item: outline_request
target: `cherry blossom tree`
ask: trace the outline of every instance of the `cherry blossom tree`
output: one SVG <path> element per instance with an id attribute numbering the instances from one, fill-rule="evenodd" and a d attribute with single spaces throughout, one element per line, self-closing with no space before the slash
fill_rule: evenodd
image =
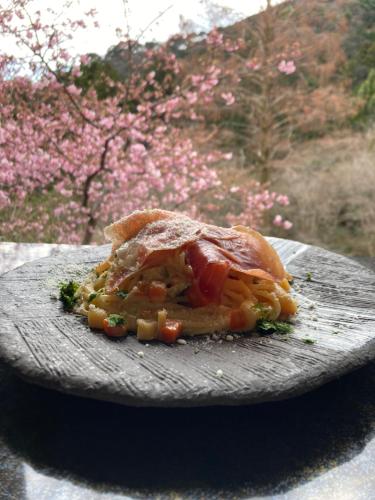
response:
<path id="1" fill-rule="evenodd" d="M 197 110 L 213 100 L 221 72 L 214 64 L 198 74 L 189 74 L 179 79 L 180 66 L 167 44 L 141 50 L 138 44 L 126 37 L 122 42 L 127 56 L 127 78 L 123 81 L 104 76 L 106 85 L 113 90 L 102 97 L 94 86 L 83 88 L 79 83 L 84 69 L 90 62 L 90 56 L 72 57 L 66 47 L 76 31 L 97 24 L 94 11 L 87 12 L 83 20 L 60 19 L 51 8 L 47 19 L 34 9 L 32 0 L 14 0 L 6 7 L 0 7 L 0 34 L 14 40 L 27 56 L 17 57 L 2 53 L 0 67 L 0 233 L 6 238 L 81 243 L 100 241 L 102 226 L 132 210 L 157 207 L 180 210 L 212 221 L 216 210 L 201 211 L 210 196 L 216 207 L 223 195 L 220 177 L 213 164 L 228 157 L 218 151 L 198 152 L 181 125 L 203 119 Z M 241 198 L 243 217 L 241 223 L 252 222 L 255 227 L 261 225 L 264 213 L 277 204 L 284 205 L 286 200 L 257 186 Z M 277 224 L 287 228 L 285 221 L 277 219 Z M 235 216 L 227 213 L 228 222 Z M 227 96 L 227 104 L 232 105 L 231 98 Z"/>

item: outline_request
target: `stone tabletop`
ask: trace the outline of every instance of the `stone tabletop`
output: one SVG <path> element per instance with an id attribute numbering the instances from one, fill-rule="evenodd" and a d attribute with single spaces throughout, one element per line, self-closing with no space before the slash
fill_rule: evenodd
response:
<path id="1" fill-rule="evenodd" d="M 375 363 L 365 367 L 306 395 L 282 402 L 243 407 L 220 407 L 188 409 L 160 409 L 132 408 L 65 395 L 25 383 L 0 364 L 0 499 L 59 500 L 146 498 L 203 498 L 222 499 L 239 498 L 289 500 L 326 499 L 355 500 L 375 498 L 375 449 L 374 426 L 375 404 Z M 54 253 L 69 251 L 70 246 L 2 243 L 0 247 L 0 274 L 25 262 Z M 357 259 L 364 265 L 375 270 L 375 259 Z"/>

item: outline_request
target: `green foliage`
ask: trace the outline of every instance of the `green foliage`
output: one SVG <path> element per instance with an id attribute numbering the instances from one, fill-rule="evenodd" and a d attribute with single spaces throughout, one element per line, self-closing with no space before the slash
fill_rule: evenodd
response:
<path id="1" fill-rule="evenodd" d="M 99 99 L 105 99 L 109 97 L 113 97 L 116 93 L 116 88 L 113 82 L 119 81 L 119 76 L 117 72 L 111 64 L 107 62 L 99 56 L 95 54 L 91 54 L 89 63 L 85 65 L 81 65 L 81 75 L 75 78 L 74 83 L 86 93 L 91 88 L 95 88 Z"/>
<path id="2" fill-rule="evenodd" d="M 89 54 L 89 61 L 85 64 L 81 64 L 80 69 L 80 75 L 75 77 L 72 74 L 72 69 L 66 69 L 58 71 L 58 77 L 60 81 L 67 85 L 73 83 L 82 90 L 83 95 L 87 93 L 90 89 L 95 89 L 99 99 L 102 100 L 115 96 L 117 92 L 117 82 L 123 82 L 130 81 L 132 76 L 135 72 L 140 75 L 143 84 L 147 74 L 153 71 L 155 72 L 155 83 L 148 83 L 144 90 L 151 95 L 156 91 L 155 86 L 162 90 L 164 95 L 172 95 L 178 83 L 178 78 L 172 69 L 166 69 L 163 58 L 154 57 L 152 61 L 147 58 L 146 53 L 147 49 L 157 48 L 157 44 L 147 42 L 144 46 L 140 44 L 136 44 L 124 47 L 120 44 L 108 50 L 104 57 L 94 54 Z M 128 111 L 135 113 L 140 102 L 139 98 L 120 101 L 120 106 Z"/>
<path id="3" fill-rule="evenodd" d="M 346 13 L 349 26 L 349 32 L 343 43 L 343 47 L 348 58 L 348 62 L 346 66 L 346 70 L 348 74 L 352 79 L 353 87 L 355 88 L 366 80 L 372 68 L 375 68 L 375 0 L 358 0 L 349 5 Z"/>
<path id="4" fill-rule="evenodd" d="M 84 95 L 90 89 L 94 87 L 100 100 L 116 96 L 116 87 L 115 82 L 120 81 L 120 76 L 112 64 L 99 56 L 95 54 L 89 54 L 89 63 L 80 65 L 80 75 L 75 77 L 72 74 L 72 69 L 58 70 L 58 80 L 66 85 L 73 83 L 78 87 L 82 89 Z"/>
<path id="5" fill-rule="evenodd" d="M 359 3 L 363 9 L 365 25 L 368 27 L 372 27 L 372 26 L 375 22 L 375 0 L 360 0 Z"/>
<path id="6" fill-rule="evenodd" d="M 357 90 L 357 95 L 364 100 L 364 104 L 359 113 L 358 114 L 358 118 L 366 121 L 375 117 L 375 68 L 370 70 L 370 71 L 366 80 L 360 84 Z"/>

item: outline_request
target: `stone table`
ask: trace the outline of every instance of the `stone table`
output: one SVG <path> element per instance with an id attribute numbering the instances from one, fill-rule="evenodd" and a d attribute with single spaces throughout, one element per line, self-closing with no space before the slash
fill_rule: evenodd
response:
<path id="1" fill-rule="evenodd" d="M 146 498 L 197 498 L 228 499 L 235 498 L 299 500 L 326 499 L 355 500 L 375 498 L 375 440 L 374 433 L 375 399 L 375 363 L 365 367 L 306 395 L 286 401 L 245 407 L 221 407 L 186 409 L 159 409 L 131 408 L 62 394 L 25 383 L 0 364 L 0 499 L 59 500 Z M 23 244 L 3 243 L 0 247 L 0 273 L 34 259 L 70 249 L 68 245 Z M 357 259 L 375 271 L 375 259 Z"/>

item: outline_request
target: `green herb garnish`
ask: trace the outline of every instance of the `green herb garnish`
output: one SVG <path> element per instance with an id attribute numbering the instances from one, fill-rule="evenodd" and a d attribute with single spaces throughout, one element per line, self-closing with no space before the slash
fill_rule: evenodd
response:
<path id="1" fill-rule="evenodd" d="M 306 275 L 306 280 L 308 281 L 312 281 L 312 274 L 311 272 L 307 272 Z"/>
<path id="2" fill-rule="evenodd" d="M 72 310 L 77 300 L 76 293 L 79 287 L 79 283 L 72 281 L 67 282 L 69 283 L 60 283 L 60 295 L 59 297 L 63 304 L 64 308 L 69 311 Z"/>
<path id="3" fill-rule="evenodd" d="M 117 314 L 110 314 L 108 317 L 108 323 L 110 327 L 120 326 L 125 324 L 125 321 L 123 317 Z"/>
<path id="4" fill-rule="evenodd" d="M 252 309 L 260 314 L 260 319 L 267 319 L 268 316 L 270 311 L 269 308 L 262 303 L 260 301 L 252 306 Z"/>
<path id="5" fill-rule="evenodd" d="M 264 319 L 259 319 L 256 323 L 256 330 L 262 335 L 266 335 L 274 333 L 287 334 L 292 332 L 292 325 L 289 323 L 281 321 L 272 321 Z"/>
<path id="6" fill-rule="evenodd" d="M 97 292 L 94 292 L 90 293 L 90 294 L 88 298 L 88 302 L 90 302 L 94 300 L 98 295 L 98 293 Z"/>
<path id="7" fill-rule="evenodd" d="M 123 299 L 125 299 L 128 295 L 129 294 L 123 291 L 119 291 L 115 294 L 119 297 Z"/>
<path id="8" fill-rule="evenodd" d="M 303 342 L 306 344 L 310 344 L 310 345 L 315 343 L 316 341 L 312 339 L 306 338 L 302 340 L 304 341 Z"/>

